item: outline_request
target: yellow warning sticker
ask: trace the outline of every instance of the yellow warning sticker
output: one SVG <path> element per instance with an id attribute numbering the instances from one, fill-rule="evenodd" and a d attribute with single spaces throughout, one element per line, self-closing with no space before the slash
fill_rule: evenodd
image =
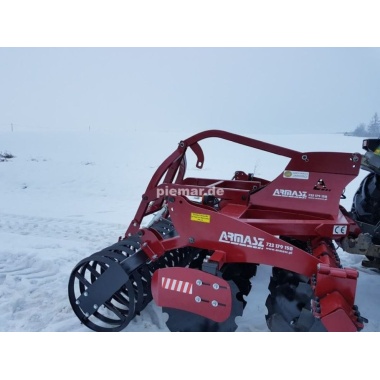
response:
<path id="1" fill-rule="evenodd" d="M 204 223 L 210 223 L 211 215 L 207 214 L 193 213 L 191 213 L 191 221 L 194 221 Z"/>

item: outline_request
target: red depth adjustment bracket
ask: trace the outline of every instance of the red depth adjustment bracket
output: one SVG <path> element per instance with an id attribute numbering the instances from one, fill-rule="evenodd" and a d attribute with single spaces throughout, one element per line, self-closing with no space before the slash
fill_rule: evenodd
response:
<path id="1" fill-rule="evenodd" d="M 359 274 L 355 269 L 347 268 L 339 268 L 331 267 L 326 264 L 319 264 L 317 275 L 312 277 L 312 284 L 316 298 L 312 302 L 312 309 L 315 317 L 319 318 L 328 331 L 339 332 L 354 332 L 362 330 L 364 326 L 362 322 L 368 322 L 365 318 L 361 317 L 357 307 L 354 303 L 356 290 L 356 285 Z"/>
<path id="2" fill-rule="evenodd" d="M 156 270 L 153 275 L 152 280 L 152 295 L 155 302 L 158 306 L 165 307 L 169 307 L 194 313 L 210 319 L 216 322 L 223 322 L 230 316 L 232 305 L 232 295 L 229 283 L 223 279 L 200 270 L 180 267 L 171 267 Z"/>

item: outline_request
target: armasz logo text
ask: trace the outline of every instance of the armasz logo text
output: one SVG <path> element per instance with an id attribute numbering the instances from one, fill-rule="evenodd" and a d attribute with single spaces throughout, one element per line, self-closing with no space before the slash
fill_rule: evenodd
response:
<path id="1" fill-rule="evenodd" d="M 275 189 L 273 196 L 283 197 L 292 198 L 303 199 L 307 199 L 307 192 L 305 191 L 290 190 L 284 189 Z"/>
<path id="2" fill-rule="evenodd" d="M 259 238 L 252 236 L 235 233 L 223 231 L 219 239 L 220 242 L 229 243 L 237 245 L 245 246 L 250 248 L 262 250 L 264 249 L 264 238 Z"/>

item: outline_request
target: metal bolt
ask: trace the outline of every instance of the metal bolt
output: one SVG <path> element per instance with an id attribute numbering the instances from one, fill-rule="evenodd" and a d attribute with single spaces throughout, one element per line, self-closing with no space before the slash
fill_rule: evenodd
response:
<path id="1" fill-rule="evenodd" d="M 198 304 L 199 303 L 201 302 L 201 297 L 197 296 L 196 295 L 195 300 Z"/>
<path id="2" fill-rule="evenodd" d="M 98 305 L 96 304 L 94 304 L 93 307 L 95 310 L 98 309 Z"/>
<path id="3" fill-rule="evenodd" d="M 91 315 L 87 312 L 85 314 L 86 319 L 87 318 Z"/>
<path id="4" fill-rule="evenodd" d="M 201 286 L 203 282 L 201 282 L 203 281 L 199 279 L 197 280 L 196 281 L 196 285 Z"/>
<path id="5" fill-rule="evenodd" d="M 192 244 L 195 242 L 195 239 L 192 237 L 189 238 L 189 243 Z"/>
<path id="6" fill-rule="evenodd" d="M 218 301 L 214 300 L 212 302 L 211 300 L 211 304 L 213 307 L 217 307 L 218 305 Z"/>
<path id="7" fill-rule="evenodd" d="M 83 295 L 83 296 L 87 297 L 88 296 L 88 292 L 84 292 Z"/>
<path id="8" fill-rule="evenodd" d="M 219 289 L 219 284 L 215 283 L 214 282 L 213 287 L 216 291 L 217 290 Z"/>
<path id="9" fill-rule="evenodd" d="M 80 301 L 78 300 L 76 300 L 76 304 L 79 305 L 80 303 Z"/>

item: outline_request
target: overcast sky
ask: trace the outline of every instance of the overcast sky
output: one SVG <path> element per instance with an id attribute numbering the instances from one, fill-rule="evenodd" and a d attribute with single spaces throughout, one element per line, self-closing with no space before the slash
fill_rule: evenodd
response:
<path id="1" fill-rule="evenodd" d="M 233 131 L 259 133 L 293 133 L 338 132 L 352 130 L 361 122 L 368 123 L 375 112 L 380 112 L 380 48 L 151 48 L 14 48 L 2 47 L 0 51 L 0 129 L 8 129 L 13 122 L 14 128 L 83 129 L 112 128 L 137 129 L 180 129 L 184 130 L 223 129 Z"/>

